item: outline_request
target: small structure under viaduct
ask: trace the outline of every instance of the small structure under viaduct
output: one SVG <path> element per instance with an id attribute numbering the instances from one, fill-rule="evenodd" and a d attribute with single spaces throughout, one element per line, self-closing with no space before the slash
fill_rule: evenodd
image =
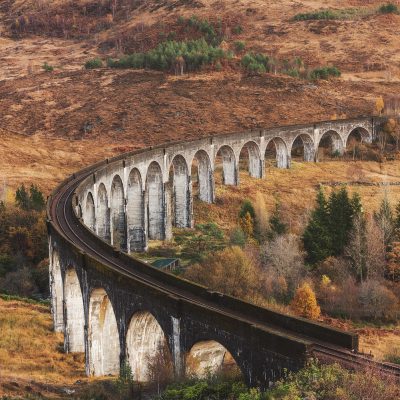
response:
<path id="1" fill-rule="evenodd" d="M 333 346 L 351 351 L 357 351 L 357 336 L 300 318 L 291 317 L 229 297 L 155 269 L 129 254 L 147 250 L 148 240 L 163 240 L 171 238 L 173 227 L 193 228 L 193 182 L 199 199 L 210 204 L 215 198 L 214 171 L 221 166 L 224 185 L 239 185 L 239 164 L 244 161 L 252 178 L 267 179 L 264 164 L 265 154 L 273 150 L 276 168 L 290 168 L 293 149 L 301 147 L 305 162 L 318 161 L 318 149 L 322 141 L 330 142 L 331 152 L 342 154 L 351 135 L 364 142 L 371 142 L 375 137 L 376 123 L 371 117 L 351 120 L 337 120 L 301 126 L 293 126 L 213 136 L 188 142 L 174 143 L 125 154 L 90 167 L 75 174 L 60 185 L 49 198 L 48 211 L 51 298 L 55 330 L 64 332 L 66 352 L 85 352 L 87 374 L 95 376 L 117 374 L 122 364 L 129 363 L 135 380 L 144 381 L 150 379 L 149 360 L 159 354 L 167 358 L 177 377 L 194 372 L 193 361 L 197 359 L 197 374 L 201 375 L 208 368 L 216 372 L 229 356 L 234 360 L 249 385 L 267 385 L 282 376 L 284 369 L 298 370 L 318 346 Z"/>

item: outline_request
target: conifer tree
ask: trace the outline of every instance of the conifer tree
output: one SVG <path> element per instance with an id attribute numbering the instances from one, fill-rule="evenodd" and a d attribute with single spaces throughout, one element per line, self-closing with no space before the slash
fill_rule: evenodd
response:
<path id="1" fill-rule="evenodd" d="M 307 253 L 306 261 L 311 264 L 315 264 L 323 260 L 329 256 L 331 252 L 331 242 L 328 227 L 329 219 L 327 203 L 324 193 L 321 187 L 320 187 L 317 193 L 317 207 L 312 211 L 311 217 L 303 235 L 303 241 L 304 247 Z"/>
<path id="2" fill-rule="evenodd" d="M 45 200 L 42 193 L 37 186 L 32 184 L 30 187 L 30 196 L 29 200 L 30 204 L 30 208 L 34 210 L 39 211 L 43 210 L 45 206 Z"/>
<path id="3" fill-rule="evenodd" d="M 380 206 L 379 210 L 375 214 L 375 219 L 378 226 L 383 233 L 383 237 L 384 245 L 388 246 L 392 240 L 395 232 L 395 219 L 393 215 L 392 209 L 386 192 Z"/>
<path id="4" fill-rule="evenodd" d="M 24 184 L 23 184 L 16 190 L 15 200 L 18 207 L 24 210 L 28 210 L 30 207 L 30 201 L 29 196 Z"/>

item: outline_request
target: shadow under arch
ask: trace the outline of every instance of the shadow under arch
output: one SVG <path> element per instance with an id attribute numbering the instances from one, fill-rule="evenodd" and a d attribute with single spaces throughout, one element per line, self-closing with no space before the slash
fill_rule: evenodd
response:
<path id="1" fill-rule="evenodd" d="M 95 231 L 96 220 L 95 219 L 95 207 L 93 195 L 90 191 L 87 195 L 86 200 L 85 206 L 83 214 L 83 220 L 85 224 L 90 230 Z"/>
<path id="2" fill-rule="evenodd" d="M 318 143 L 317 152 L 317 160 L 320 161 L 325 159 L 329 159 L 336 158 L 342 155 L 344 151 L 343 141 L 339 133 L 333 130 L 329 130 L 322 135 Z"/>
<path id="3" fill-rule="evenodd" d="M 290 161 L 287 146 L 284 140 L 278 137 L 273 137 L 275 138 L 270 139 L 267 145 L 264 156 L 265 161 L 268 166 L 272 166 L 283 169 L 290 167 Z"/>
<path id="4" fill-rule="evenodd" d="M 314 141 L 310 135 L 306 134 L 299 134 L 294 140 L 291 145 L 290 152 L 291 159 L 300 161 L 311 162 L 315 160 L 315 146 Z"/>
<path id="5" fill-rule="evenodd" d="M 239 154 L 239 167 L 243 169 L 247 170 L 250 176 L 256 178 L 262 178 L 263 172 L 263 167 L 261 157 L 261 153 L 258 145 L 254 141 L 250 141 L 245 143 L 242 148 Z"/>
<path id="6" fill-rule="evenodd" d="M 220 374 L 232 377 L 243 377 L 243 373 L 231 353 L 220 343 L 214 340 L 203 340 L 195 343 L 186 355 L 185 366 L 185 375 L 188 377 L 203 378 L 211 374 L 211 375 Z"/>
<path id="7" fill-rule="evenodd" d="M 169 171 L 169 181 L 172 185 L 172 221 L 174 226 L 181 228 L 191 227 L 191 204 L 190 181 L 189 173 L 187 163 L 185 159 L 182 155 L 176 155 L 172 160 Z"/>
<path id="8" fill-rule="evenodd" d="M 83 299 L 81 287 L 75 268 L 71 266 L 66 269 L 64 284 L 65 312 L 65 334 L 66 352 L 84 352 L 84 327 L 85 321 Z"/>
<path id="9" fill-rule="evenodd" d="M 192 190 L 193 196 L 197 196 L 199 200 L 203 201 L 207 203 L 212 203 L 214 200 L 214 177 L 210 158 L 208 154 L 205 150 L 198 150 L 195 154 L 192 161 L 191 166 L 192 186 Z"/>
<path id="10" fill-rule="evenodd" d="M 113 308 L 106 291 L 102 288 L 96 288 L 91 292 L 89 306 L 88 346 L 89 364 L 89 374 L 93 376 L 118 375 L 120 367 L 120 344 L 117 323 Z"/>
<path id="11" fill-rule="evenodd" d="M 363 144 L 372 142 L 372 136 L 368 130 L 362 127 L 356 127 L 350 131 L 345 141 L 346 145 L 345 149 L 347 154 L 354 160 L 357 158 L 362 160 Z"/>
<path id="12" fill-rule="evenodd" d="M 146 176 L 146 198 L 148 221 L 148 237 L 152 240 L 162 240 L 165 238 L 164 229 L 164 217 L 165 213 L 164 206 L 164 190 L 162 170 L 159 164 L 155 161 L 152 161 L 148 168 Z"/>
<path id="13" fill-rule="evenodd" d="M 135 381 L 144 382 L 154 381 L 161 378 L 165 380 L 171 379 L 173 375 L 173 368 L 172 357 L 169 349 L 167 340 L 163 330 L 154 315 L 147 311 L 138 311 L 132 317 L 129 323 L 126 338 L 126 359 L 129 364 Z"/>
<path id="14" fill-rule="evenodd" d="M 238 185 L 238 174 L 236 162 L 236 158 L 233 150 L 230 146 L 226 145 L 222 145 L 218 150 L 216 154 L 214 165 L 215 165 L 215 172 L 217 172 L 217 165 L 222 165 L 222 183 L 225 185 Z"/>
<path id="15" fill-rule="evenodd" d="M 112 181 L 111 187 L 110 206 L 111 225 L 112 229 L 111 234 L 111 239 L 112 245 L 119 249 L 126 250 L 127 246 L 126 235 L 125 203 L 124 193 L 124 189 L 123 185 L 122 180 L 119 175 L 115 175 Z"/>
<path id="16" fill-rule="evenodd" d="M 63 295 L 63 285 L 61 268 L 61 264 L 59 254 L 57 250 L 53 249 L 50 262 L 50 269 L 49 273 L 50 281 L 51 303 L 53 322 L 54 330 L 57 332 L 62 332 L 64 328 L 63 307 L 64 296 Z"/>
<path id="17" fill-rule="evenodd" d="M 144 227 L 145 225 L 144 221 L 145 217 L 144 208 L 143 184 L 141 174 L 137 168 L 133 168 L 130 173 L 128 179 L 127 191 L 126 208 L 127 227 L 128 239 L 128 251 L 145 251 L 145 231 Z"/>
<path id="18" fill-rule="evenodd" d="M 108 197 L 107 190 L 104 184 L 105 183 L 101 183 L 98 188 L 97 203 L 97 233 L 99 237 L 108 242 L 110 242 L 110 219 L 109 202 Z"/>

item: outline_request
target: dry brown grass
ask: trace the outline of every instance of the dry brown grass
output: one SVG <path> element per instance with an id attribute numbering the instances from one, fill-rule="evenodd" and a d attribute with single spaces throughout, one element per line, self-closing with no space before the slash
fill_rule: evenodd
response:
<path id="1" fill-rule="evenodd" d="M 26 303 L 19 301 L 5 301 L 0 299 L 0 394 L 19 394 L 27 391 L 26 386 L 30 386 L 32 391 L 38 390 L 43 391 L 43 384 L 51 392 L 56 390 L 51 388 L 72 384 L 79 379 L 85 379 L 84 363 L 82 354 L 66 354 L 62 353 L 63 339 L 62 334 L 57 334 L 52 331 L 52 324 L 50 312 L 47 306 Z M 11 382 L 16 382 L 19 386 L 15 386 Z"/>
<path id="2" fill-rule="evenodd" d="M 249 177 L 246 172 L 241 171 L 239 187 L 224 186 L 217 182 L 216 187 L 216 204 L 209 205 L 195 201 L 195 219 L 197 223 L 209 221 L 214 221 L 226 231 L 233 229 L 237 224 L 237 217 L 242 201 L 246 198 L 254 201 L 258 192 L 265 194 L 266 212 L 270 214 L 278 198 L 281 203 L 283 217 L 294 233 L 300 234 L 308 218 L 308 214 L 314 206 L 317 185 L 322 182 L 338 183 L 343 182 L 351 182 L 355 180 L 352 173 L 354 164 L 364 173 L 363 181 L 374 183 L 381 183 L 400 182 L 400 161 L 382 163 L 372 162 L 361 162 L 329 161 L 331 162 L 310 163 L 294 162 L 291 169 L 286 170 L 274 168 L 268 168 L 264 179 L 260 180 Z M 377 210 L 386 190 L 393 205 L 400 201 L 400 186 L 364 186 L 347 186 L 350 193 L 358 192 L 361 196 L 364 208 L 369 213 Z M 332 186 L 326 186 L 326 192 L 332 191 Z"/>

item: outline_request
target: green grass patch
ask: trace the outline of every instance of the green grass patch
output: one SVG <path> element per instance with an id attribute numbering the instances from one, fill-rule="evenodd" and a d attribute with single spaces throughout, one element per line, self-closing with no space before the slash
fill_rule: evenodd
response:
<path id="1" fill-rule="evenodd" d="M 336 10 L 328 9 L 324 9 L 312 12 L 296 14 L 293 18 L 294 21 L 299 21 L 322 20 L 350 20 L 360 16 L 368 15 L 368 9 L 350 8 L 347 9 Z"/>
<path id="2" fill-rule="evenodd" d="M 41 300 L 23 297 L 17 296 L 16 295 L 0 294 L 0 299 L 1 299 L 5 301 L 19 301 L 30 304 L 36 304 L 48 306 L 50 305 L 50 301 L 48 300 Z"/>

